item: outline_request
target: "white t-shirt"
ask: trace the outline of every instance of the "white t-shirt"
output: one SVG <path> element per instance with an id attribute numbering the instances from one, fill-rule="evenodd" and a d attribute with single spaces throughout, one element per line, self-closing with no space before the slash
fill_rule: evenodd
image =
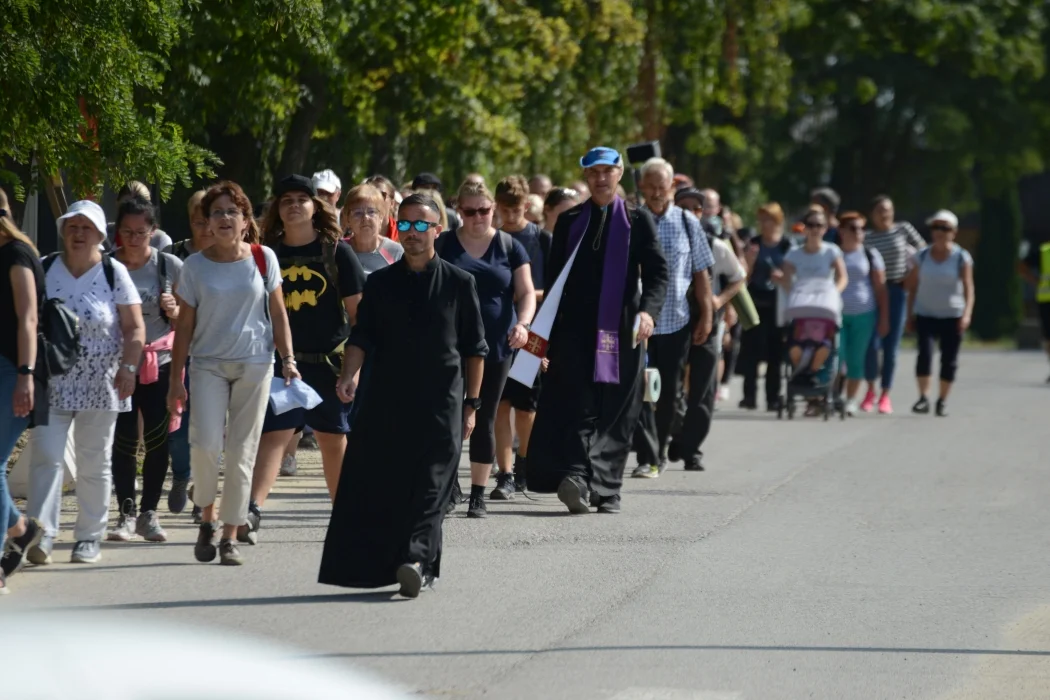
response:
<path id="1" fill-rule="evenodd" d="M 724 275 L 730 285 L 741 280 L 746 276 L 746 271 L 730 245 L 724 240 L 717 238 L 711 238 L 711 249 L 715 261 L 712 270 L 713 279 L 712 284 L 714 294 L 721 294 L 721 279 Z"/>
<path id="2" fill-rule="evenodd" d="M 108 411 L 127 412 L 131 410 L 130 398 L 121 401 L 113 383 L 123 355 L 123 338 L 117 306 L 141 304 L 141 298 L 125 266 L 116 260 L 112 260 L 114 283 L 111 290 L 100 262 L 78 278 L 72 276 L 60 256 L 52 265 L 46 275 L 47 298 L 61 299 L 77 316 L 79 320 L 81 353 L 76 363 L 66 374 L 50 379 L 50 406 L 54 409 L 66 411 Z"/>
<path id="3" fill-rule="evenodd" d="M 195 327 L 190 347 L 190 355 L 193 359 L 254 364 L 274 362 L 274 341 L 272 325 L 268 313 L 268 296 L 281 285 L 279 261 L 272 249 L 263 246 L 267 269 L 265 282 L 252 255 L 241 261 L 222 263 L 211 261 L 201 253 L 192 254 L 184 262 L 176 294 L 187 306 L 196 309 Z"/>

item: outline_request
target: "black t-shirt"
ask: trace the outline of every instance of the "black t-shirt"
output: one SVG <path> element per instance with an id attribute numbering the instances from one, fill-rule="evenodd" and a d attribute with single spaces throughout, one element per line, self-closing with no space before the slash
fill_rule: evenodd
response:
<path id="1" fill-rule="evenodd" d="M 527 253 L 531 266 L 531 272 L 534 288 L 538 291 L 544 289 L 546 271 L 545 266 L 547 256 L 550 250 L 550 234 L 545 232 L 537 225 L 530 222 L 525 228 L 517 232 L 507 231 L 513 239 L 520 243 Z M 546 241 L 541 240 L 544 235 L 548 236 Z"/>
<path id="2" fill-rule="evenodd" d="M 1030 243 L 1028 254 L 1024 259 L 1024 263 L 1034 275 L 1038 276 L 1041 274 L 1042 258 L 1041 248 L 1043 244 Z"/>
<path id="3" fill-rule="evenodd" d="M 14 240 L 0 247 L 0 354 L 17 367 L 19 363 L 18 352 L 18 319 L 11 280 L 11 269 L 16 266 L 25 267 L 33 271 L 36 285 L 38 303 L 45 296 L 44 273 L 40 260 L 30 247 L 21 241 Z"/>
<path id="4" fill-rule="evenodd" d="M 350 246 L 342 241 L 338 242 L 334 255 L 338 274 L 338 284 L 329 279 L 325 269 L 322 243 L 318 240 L 307 245 L 294 247 L 280 243 L 274 249 L 280 263 L 282 287 L 292 335 L 293 347 L 296 352 L 317 353 L 330 353 L 350 336 L 350 322 L 343 323 L 342 299 L 362 292 L 365 280 L 363 268 Z"/>

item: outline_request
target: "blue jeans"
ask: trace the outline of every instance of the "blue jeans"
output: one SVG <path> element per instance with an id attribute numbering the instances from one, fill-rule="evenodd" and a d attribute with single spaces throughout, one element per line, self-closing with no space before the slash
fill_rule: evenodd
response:
<path id="1" fill-rule="evenodd" d="M 189 480 L 191 475 L 189 434 L 191 397 L 184 407 L 180 428 L 168 436 L 168 446 L 171 459 L 171 467 L 173 480 Z M 190 378 L 190 373 L 187 368 L 185 375 L 185 385 L 189 394 Z"/>
<path id="2" fill-rule="evenodd" d="M 901 282 L 886 282 L 889 302 L 889 334 L 884 338 L 880 337 L 876 328 L 872 335 L 871 343 L 868 349 L 866 358 L 865 379 L 873 383 L 879 374 L 879 350 L 882 349 L 881 385 L 883 392 L 892 389 L 898 353 L 905 325 L 905 318 L 907 294 Z"/>
<path id="3" fill-rule="evenodd" d="M 7 483 L 7 462 L 20 436 L 29 424 L 29 417 L 19 418 L 14 416 L 13 407 L 13 396 L 18 376 L 16 366 L 5 357 L 0 356 L 0 460 L 2 464 L 0 468 L 0 552 L 2 550 L 7 530 L 18 522 L 20 514 L 10 495 Z"/>

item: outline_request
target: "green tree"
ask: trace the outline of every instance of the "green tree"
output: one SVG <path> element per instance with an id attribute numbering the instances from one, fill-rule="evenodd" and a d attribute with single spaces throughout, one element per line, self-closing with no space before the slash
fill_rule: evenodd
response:
<path id="1" fill-rule="evenodd" d="M 193 175 L 210 173 L 214 159 L 207 151 L 188 142 L 179 123 L 169 118 L 157 95 L 166 68 L 165 59 L 184 31 L 182 3 L 177 0 L 154 0 L 148 4 L 131 0 L 10 0 L 0 15 L 0 90 L 6 97 L 0 101 L 0 161 L 9 164 L 0 177 L 26 188 L 35 186 L 35 173 L 26 166 L 35 161 L 41 174 L 64 173 L 77 194 L 99 193 L 104 185 L 119 185 L 134 177 L 157 184 L 165 197 L 177 182 L 188 182 Z"/>

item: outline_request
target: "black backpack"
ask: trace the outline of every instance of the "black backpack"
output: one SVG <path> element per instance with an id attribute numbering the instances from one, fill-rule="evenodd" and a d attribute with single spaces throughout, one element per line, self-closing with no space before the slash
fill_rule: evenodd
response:
<path id="1" fill-rule="evenodd" d="M 38 332 L 39 360 L 37 366 L 38 377 L 45 381 L 52 377 L 65 374 L 76 364 L 80 353 L 80 343 L 79 320 L 75 313 L 60 299 L 47 298 L 45 290 L 45 297 L 40 304 Z M 114 287 L 114 271 L 109 257 L 105 254 L 102 259 L 104 275 L 111 289 Z M 58 252 L 45 257 L 42 262 L 43 269 L 46 274 L 58 258 Z"/>

